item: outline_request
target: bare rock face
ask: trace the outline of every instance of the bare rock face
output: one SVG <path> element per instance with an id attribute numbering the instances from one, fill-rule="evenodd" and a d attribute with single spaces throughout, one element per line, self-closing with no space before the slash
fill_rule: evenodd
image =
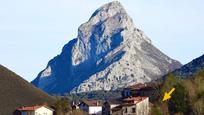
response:
<path id="1" fill-rule="evenodd" d="M 152 45 L 151 41 L 142 31 L 135 27 L 134 23 L 120 3 L 116 1 L 109 3 L 104 5 L 95 11 L 87 22 L 81 25 L 78 30 L 78 36 L 63 47 L 61 54 L 50 60 L 47 66 L 44 70 L 40 72 L 38 76 L 32 83 L 38 87 L 49 93 L 56 94 L 66 93 L 73 92 L 85 92 L 97 90 L 113 90 L 117 88 L 132 84 L 133 83 L 138 83 L 149 82 L 159 78 L 168 72 L 177 69 L 182 65 L 177 61 L 173 60 L 164 54 Z"/>

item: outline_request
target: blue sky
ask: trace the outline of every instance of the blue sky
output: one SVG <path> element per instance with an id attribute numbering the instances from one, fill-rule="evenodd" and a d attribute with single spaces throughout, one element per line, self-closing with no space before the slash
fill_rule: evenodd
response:
<path id="1" fill-rule="evenodd" d="M 79 25 L 87 21 L 93 12 L 99 7 L 105 3 L 110 2 L 109 0 L 36 0 L 0 0 L 0 50 L 1 54 L 0 59 L 0 64 L 4 65 L 29 81 L 33 80 L 41 70 L 45 68 L 48 61 L 55 56 L 60 53 L 63 46 L 66 43 L 77 36 L 77 29 Z M 149 38 L 150 37 L 154 45 L 167 55 L 179 61 L 184 64 L 201 55 L 204 54 L 204 12 L 204 2 L 201 0 L 119 0 L 133 19 L 137 27 L 143 30 Z"/>

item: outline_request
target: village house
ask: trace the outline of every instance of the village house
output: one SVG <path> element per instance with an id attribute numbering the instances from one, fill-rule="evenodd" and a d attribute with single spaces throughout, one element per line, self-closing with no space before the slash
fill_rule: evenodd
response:
<path id="1" fill-rule="evenodd" d="M 73 100 L 71 103 L 72 110 L 80 109 L 79 108 L 80 101 L 78 100 Z"/>
<path id="2" fill-rule="evenodd" d="M 123 100 L 122 111 L 122 115 L 148 115 L 149 113 L 149 98 L 147 97 L 129 97 L 131 98 L 127 98 Z"/>
<path id="3" fill-rule="evenodd" d="M 103 115 L 148 115 L 149 111 L 149 98 L 147 97 L 129 97 L 127 98 L 121 99 L 121 101 L 108 101 L 104 102 L 102 112 Z"/>
<path id="4" fill-rule="evenodd" d="M 126 88 L 124 88 L 122 92 L 120 93 L 122 93 L 122 97 L 124 98 L 133 97 L 141 96 L 148 97 L 151 99 L 149 100 L 153 100 L 157 99 L 159 93 L 158 92 L 159 87 L 161 87 L 161 84 L 157 83 L 149 83 L 141 84 L 143 83 L 139 83 L 134 85 L 129 86 Z"/>
<path id="5" fill-rule="evenodd" d="M 117 106 L 111 109 L 112 114 L 110 115 L 123 115 L 123 108 L 122 110 L 123 106 L 122 105 L 118 105 L 120 106 Z"/>
<path id="6" fill-rule="evenodd" d="M 119 106 L 123 103 L 119 100 L 115 99 L 113 100 L 108 100 L 103 103 L 102 110 L 102 114 L 105 115 L 111 115 L 115 112 L 116 112 L 116 106 L 118 108 L 118 106 Z M 114 107 L 114 111 L 113 109 Z M 118 110 L 120 109 L 117 109 Z"/>
<path id="7" fill-rule="evenodd" d="M 53 115 L 54 110 L 50 108 L 46 105 L 37 105 L 33 106 L 25 106 L 17 108 L 15 112 L 14 111 L 14 115 Z"/>
<path id="8" fill-rule="evenodd" d="M 150 104 L 149 99 L 154 99 L 156 98 L 158 93 L 154 93 L 159 90 L 156 90 L 162 85 L 158 83 L 148 83 L 144 84 L 138 83 L 140 84 L 131 85 L 126 88 L 125 87 L 121 93 L 122 94 L 122 98 L 121 99 L 105 101 L 102 108 L 102 114 L 107 115 L 148 115 L 149 113 L 149 108 Z"/>
<path id="9" fill-rule="evenodd" d="M 102 113 L 102 103 L 103 105 L 102 101 L 96 100 L 82 100 L 80 104 L 79 103 L 79 108 L 86 112 L 90 115 L 101 115 Z"/>

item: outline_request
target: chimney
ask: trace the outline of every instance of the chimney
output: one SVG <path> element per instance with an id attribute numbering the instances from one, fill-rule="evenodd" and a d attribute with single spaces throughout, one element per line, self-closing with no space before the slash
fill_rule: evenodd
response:
<path id="1" fill-rule="evenodd" d="M 73 107 L 75 104 L 75 102 L 73 100 L 72 103 Z"/>

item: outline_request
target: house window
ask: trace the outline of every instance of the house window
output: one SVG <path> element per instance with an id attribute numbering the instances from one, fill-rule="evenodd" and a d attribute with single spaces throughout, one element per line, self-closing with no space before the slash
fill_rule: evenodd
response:
<path id="1" fill-rule="evenodd" d="M 132 113 L 135 113 L 136 111 L 136 109 L 134 108 L 132 108 Z"/>
<path id="2" fill-rule="evenodd" d="M 128 96 L 131 96 L 131 92 L 129 90 L 128 92 Z"/>
<path id="3" fill-rule="evenodd" d="M 125 113 L 127 113 L 128 112 L 126 107 L 125 109 Z"/>

